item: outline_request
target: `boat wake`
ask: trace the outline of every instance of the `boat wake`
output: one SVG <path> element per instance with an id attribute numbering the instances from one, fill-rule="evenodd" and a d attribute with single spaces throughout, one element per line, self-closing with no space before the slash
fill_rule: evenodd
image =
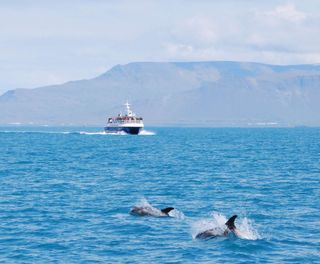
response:
<path id="1" fill-rule="evenodd" d="M 74 135 L 104 135 L 102 136 L 108 135 L 123 136 L 130 135 L 123 131 L 115 132 L 108 132 L 108 133 L 104 131 L 91 132 L 87 131 L 9 131 L 5 130 L 7 131 L 0 131 L 0 133 L 15 133 L 34 134 L 62 134 L 69 135 L 67 134 Z M 156 133 L 151 131 L 143 130 L 137 135 L 142 136 L 149 136 L 156 135 Z"/>
<path id="2" fill-rule="evenodd" d="M 144 130 L 144 129 L 140 131 L 138 135 L 141 136 L 139 135 L 144 136 L 151 136 L 156 135 L 156 133 L 152 131 Z"/>
<path id="3" fill-rule="evenodd" d="M 103 131 L 95 132 L 90 132 L 82 131 L 78 133 L 82 135 L 114 135 L 119 136 L 131 135 L 123 131 L 115 132 L 107 132 Z M 145 130 L 141 130 L 138 135 L 141 136 L 149 136 L 156 135 L 156 133 L 151 131 Z"/>
<path id="4" fill-rule="evenodd" d="M 115 132 L 107 132 L 103 131 L 97 132 L 90 132 L 82 131 L 78 133 L 82 135 L 109 135 L 122 136 L 131 135 L 123 131 Z M 141 130 L 138 135 L 139 136 L 149 136 L 156 135 L 156 133 L 151 131 L 143 130 Z"/>
<path id="5" fill-rule="evenodd" d="M 81 132 L 77 132 L 81 135 L 112 135 L 117 133 L 107 133 L 103 131 L 94 132 L 80 131 Z"/>
<path id="6" fill-rule="evenodd" d="M 191 224 L 191 233 L 193 238 L 195 239 L 197 235 L 210 229 L 214 229 L 219 234 L 223 234 L 226 228 L 227 217 L 219 213 L 213 212 L 210 219 L 203 219 L 195 222 Z M 260 235 L 259 234 L 252 224 L 252 221 L 250 220 L 246 217 L 243 218 L 238 220 L 237 221 L 235 234 L 238 238 L 248 240 L 256 240 L 261 239 Z"/>
<path id="7" fill-rule="evenodd" d="M 11 134 L 9 133 L 15 134 L 19 133 L 24 134 L 79 134 L 79 132 L 69 131 L 14 131 L 6 130 L 4 131 L 0 131 L 0 133 L 6 133 Z"/>

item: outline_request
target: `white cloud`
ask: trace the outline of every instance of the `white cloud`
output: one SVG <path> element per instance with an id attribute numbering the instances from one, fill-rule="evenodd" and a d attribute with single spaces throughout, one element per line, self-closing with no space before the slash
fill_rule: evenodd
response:
<path id="1" fill-rule="evenodd" d="M 176 25 L 176 28 L 171 30 L 172 35 L 168 41 L 163 45 L 166 49 L 168 58 L 180 60 L 196 59 L 203 60 L 232 60 L 253 61 L 278 64 L 305 63 L 315 63 L 319 62 L 320 50 L 320 18 L 319 14 L 309 14 L 300 10 L 293 3 L 286 3 L 281 5 L 269 6 L 266 9 L 259 6 L 256 8 L 230 12 L 227 17 L 225 13 L 220 14 L 199 16 L 190 18 Z"/>
<path id="2" fill-rule="evenodd" d="M 265 14 L 273 18 L 277 19 L 281 19 L 286 20 L 292 22 L 300 22 L 307 18 L 307 14 L 301 11 L 297 10 L 294 4 L 290 3 L 285 3 L 287 4 L 277 6 L 273 11 L 266 12 Z"/>
<path id="3" fill-rule="evenodd" d="M 93 77 L 116 64 L 122 64 L 137 61 L 239 60 L 281 64 L 300 63 L 320 63 L 320 14 L 318 0 L 311 0 L 304 2 L 296 0 L 271 0 L 267 1 L 231 0 L 222 1 L 148 0 L 133 1 L 129 0 L 113 1 L 47 1 L 31 0 L 27 3 L 12 0 L 0 6 L 0 92 L 18 87 L 32 87 L 46 84 Z"/>

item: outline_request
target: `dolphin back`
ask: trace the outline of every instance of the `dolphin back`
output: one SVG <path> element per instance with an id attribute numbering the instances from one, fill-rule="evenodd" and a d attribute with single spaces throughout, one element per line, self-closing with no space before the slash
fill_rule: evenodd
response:
<path id="1" fill-rule="evenodd" d="M 219 236 L 219 234 L 215 234 L 213 229 L 209 229 L 211 230 L 207 230 L 198 234 L 197 234 L 195 238 L 198 239 L 202 239 L 206 240 L 214 238 L 218 236 Z"/>

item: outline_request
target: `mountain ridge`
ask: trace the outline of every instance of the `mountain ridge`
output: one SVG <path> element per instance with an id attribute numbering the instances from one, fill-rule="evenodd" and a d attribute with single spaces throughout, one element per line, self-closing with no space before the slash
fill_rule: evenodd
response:
<path id="1" fill-rule="evenodd" d="M 147 125 L 236 126 L 249 126 L 262 124 L 279 126 L 304 125 L 316 126 L 320 125 L 320 107 L 318 103 L 320 99 L 320 65 L 309 64 L 293 65 L 272 65 L 254 62 L 214 61 L 204 62 L 134 62 L 123 65 L 116 65 L 106 72 L 94 78 L 66 82 L 62 84 L 26 89 L 21 88 L 8 91 L 0 96 L 0 124 L 20 123 L 25 124 L 70 125 L 104 125 L 107 116 L 115 115 L 122 109 L 122 105 L 127 98 L 132 104 L 134 112 L 144 117 Z"/>

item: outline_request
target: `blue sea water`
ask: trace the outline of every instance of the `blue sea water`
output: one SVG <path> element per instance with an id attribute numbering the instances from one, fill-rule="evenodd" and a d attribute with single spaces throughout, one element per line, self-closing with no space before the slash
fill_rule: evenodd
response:
<path id="1" fill-rule="evenodd" d="M 241 128 L 155 128 L 141 136 L 117 135 L 104 135 L 99 128 L 68 128 L 2 127 L 0 133 L 0 263 L 7 263 L 316 263 L 320 262 L 320 128 L 247 129 Z M 197 233 L 218 221 L 222 221 L 237 213 L 236 225 L 245 234 L 244 238 L 231 236 L 207 240 L 198 240 L 194 238 Z M 148 203 L 157 208 L 172 206 L 176 208 L 176 217 L 168 218 L 140 217 L 129 215 L 130 207 L 140 203 Z"/>

